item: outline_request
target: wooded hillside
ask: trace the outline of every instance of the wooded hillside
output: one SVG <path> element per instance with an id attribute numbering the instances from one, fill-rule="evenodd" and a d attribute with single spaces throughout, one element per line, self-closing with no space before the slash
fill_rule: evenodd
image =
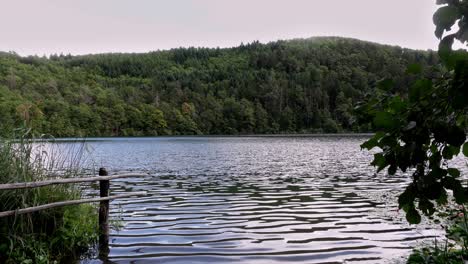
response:
<path id="1" fill-rule="evenodd" d="M 184 48 L 140 54 L 106 54 L 79 56 L 22 57 L 12 53 L 0 53 L 0 134 L 4 134 L 25 122 L 39 132 L 52 134 L 56 136 L 133 136 L 203 134 L 299 133 L 354 131 L 369 131 L 369 127 L 358 127 L 353 121 L 352 111 L 355 103 L 367 93 L 372 92 L 376 82 L 383 78 L 393 78 L 402 94 L 406 93 L 410 81 L 405 73 L 408 65 L 417 63 L 428 69 L 437 63 L 437 54 L 433 52 L 417 51 L 350 39 L 331 37 L 316 38 L 274 42 L 266 44 L 254 43 L 226 49 Z"/>

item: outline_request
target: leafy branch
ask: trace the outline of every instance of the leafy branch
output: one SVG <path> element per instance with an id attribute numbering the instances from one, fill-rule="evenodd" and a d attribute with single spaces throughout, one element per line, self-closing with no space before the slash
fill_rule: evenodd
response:
<path id="1" fill-rule="evenodd" d="M 411 172 L 413 180 L 399 197 L 399 208 L 405 210 L 408 223 L 419 223 L 421 219 L 421 212 L 426 215 L 432 215 L 435 211 L 436 205 L 445 205 L 448 200 L 448 190 L 452 191 L 456 203 L 462 204 L 468 201 L 468 189 L 462 184 L 459 169 L 449 167 L 448 162 L 461 152 L 468 157 L 468 143 L 465 143 L 466 137 L 468 102 L 468 53 L 464 50 L 452 50 L 454 39 L 464 44 L 468 41 L 468 0 L 438 0 L 437 4 L 444 5 L 435 12 L 433 20 L 436 27 L 435 34 L 440 40 L 438 53 L 446 72 L 439 77 L 423 77 L 421 66 L 415 64 L 408 67 L 407 74 L 418 78 L 409 89 L 407 97 L 395 92 L 395 83 L 389 79 L 384 79 L 377 84 L 377 92 L 367 98 L 366 102 L 356 108 L 361 123 L 372 123 L 377 132 L 372 138 L 362 144 L 361 148 L 370 150 L 376 148 L 381 150 L 374 154 L 372 164 L 380 171 L 387 169 L 389 175 L 395 175 L 398 170 Z M 459 30 L 453 33 L 452 28 L 457 22 Z"/>

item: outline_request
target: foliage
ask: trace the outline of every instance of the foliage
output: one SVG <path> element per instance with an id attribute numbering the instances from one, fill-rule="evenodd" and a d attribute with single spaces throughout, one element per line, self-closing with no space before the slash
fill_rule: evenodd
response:
<path id="1" fill-rule="evenodd" d="M 17 234 L 10 232 L 7 236 L 7 231 L 1 230 L 0 236 L 2 240 L 6 238 L 3 244 L 0 244 L 0 256 L 5 259 L 0 259 L 6 263 L 44 263 L 74 261 L 82 254 L 87 252 L 90 246 L 97 242 L 97 222 L 96 211 L 93 206 L 84 204 L 76 206 L 64 208 L 61 212 L 56 214 L 62 215 L 62 220 L 56 215 L 52 219 L 51 215 L 39 220 L 49 225 L 53 223 L 53 227 L 48 227 L 47 233 L 25 233 Z"/>
<path id="2" fill-rule="evenodd" d="M 438 4 L 446 4 L 433 15 L 436 26 L 436 36 L 440 38 L 439 55 L 445 68 L 432 67 L 430 75 L 415 79 L 407 94 L 401 92 L 398 83 L 391 79 L 384 79 L 378 83 L 376 92 L 367 102 L 358 108 L 361 121 L 371 121 L 378 132 L 360 147 L 370 150 L 377 147 L 381 150 L 375 154 L 372 165 L 376 166 L 378 171 L 388 169 L 388 174 L 393 175 L 399 170 L 403 172 L 410 171 L 414 180 L 399 197 L 399 207 L 405 211 L 407 220 L 411 223 L 419 223 L 421 219 L 420 213 L 431 216 L 435 211 L 436 205 L 447 204 L 448 190 L 452 190 L 456 203 L 461 204 L 467 202 L 467 188 L 461 184 L 459 169 L 449 167 L 448 161 L 462 152 L 467 156 L 466 130 L 467 126 L 468 94 L 468 53 L 464 50 L 451 50 L 454 39 L 466 43 L 468 1 L 439 0 Z M 409 66 L 406 72 L 410 75 L 418 75 L 424 67 L 415 64 Z M 448 32 L 458 20 L 459 31 L 453 33 Z"/>
<path id="3" fill-rule="evenodd" d="M 410 255 L 408 259 L 407 264 L 464 264 L 464 255 L 458 250 L 454 250 L 451 246 L 450 249 L 447 240 L 446 243 L 439 247 L 436 242 L 434 248 L 425 248 L 416 250 Z"/>
<path id="4" fill-rule="evenodd" d="M 437 55 L 433 52 L 418 51 L 349 39 L 320 37 L 302 40 L 280 41 L 264 44 L 256 42 L 228 49 L 184 48 L 140 54 L 105 54 L 81 56 L 53 55 L 49 58 L 33 57 L 22 57 L 8 53 L 0 53 L 0 134 L 26 123 L 37 131 L 61 137 L 68 136 L 138 136 L 196 134 L 302 133 L 315 132 L 368 131 L 368 126 L 360 126 L 353 122 L 352 107 L 365 93 L 373 91 L 374 84 L 379 79 L 393 77 L 403 93 L 407 92 L 411 79 L 405 75 L 405 65 L 418 63 L 426 68 L 437 63 Z"/>
<path id="5" fill-rule="evenodd" d="M 437 0 L 437 4 L 442 5 L 434 14 L 433 21 L 436 27 L 435 34 L 440 40 L 438 53 L 444 68 L 432 67 L 428 75 L 416 78 L 406 94 L 399 91 L 399 85 L 392 79 L 384 79 L 378 82 L 376 94 L 368 97 L 367 102 L 356 109 L 362 122 L 372 122 L 373 127 L 378 131 L 372 138 L 362 144 L 361 147 L 370 150 L 377 147 L 372 164 L 380 171 L 387 169 L 389 175 L 393 175 L 399 170 L 411 173 L 413 180 L 398 198 L 399 208 L 405 211 L 408 222 L 415 224 L 421 222 L 421 213 L 431 217 L 436 211 L 438 205 L 447 205 L 450 195 L 452 195 L 456 203 L 461 205 L 463 212 L 457 215 L 456 220 L 447 231 L 447 238 L 441 246 L 436 243 L 433 247 L 414 250 L 406 263 L 465 263 L 468 258 L 468 223 L 464 206 L 468 201 L 468 188 L 462 184 L 463 177 L 459 169 L 451 167 L 449 161 L 461 153 L 468 157 L 468 145 L 465 141 L 468 121 L 468 52 L 464 50 L 452 50 L 453 42 L 457 40 L 464 44 L 468 41 L 468 0 Z M 421 64 L 410 64 L 406 71 L 408 75 L 419 75 L 424 68 Z M 451 30 L 456 23 L 459 29 L 455 32 Z"/>
<path id="6" fill-rule="evenodd" d="M 48 263 L 52 261 L 61 261 L 67 257 L 74 256 L 87 250 L 89 245 L 93 244 L 97 238 L 97 210 L 90 205 L 75 206 L 51 209 L 28 214 L 0 218 L 0 263 Z M 79 166 L 80 150 L 70 150 L 69 154 L 76 154 L 68 156 L 57 156 L 50 141 L 41 142 L 33 141 L 29 131 L 19 130 L 15 140 L 1 139 L 0 144 L 0 183 L 43 180 L 53 177 L 55 173 L 69 177 L 75 175 Z M 0 191 L 0 211 L 6 211 L 60 201 L 79 198 L 81 194 L 79 189 L 72 186 L 60 185 L 54 185 L 39 188 L 7 191 Z"/>
<path id="7" fill-rule="evenodd" d="M 460 264 L 465 263 L 464 260 L 468 259 L 468 219 L 466 215 L 467 212 L 464 206 L 460 206 L 460 208 L 454 208 L 450 206 L 438 213 L 445 219 L 444 223 L 448 226 L 446 232 L 447 233 L 445 241 L 441 242 L 436 239 L 433 247 L 425 247 L 421 249 L 416 249 L 409 257 L 407 263 L 412 264 L 428 263 L 435 264 L 443 264 L 447 263 Z"/>

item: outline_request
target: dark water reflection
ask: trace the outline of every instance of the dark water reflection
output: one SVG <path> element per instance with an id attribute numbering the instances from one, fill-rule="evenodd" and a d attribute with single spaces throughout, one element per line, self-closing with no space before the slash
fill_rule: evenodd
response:
<path id="1" fill-rule="evenodd" d="M 96 140 L 87 143 L 92 152 L 95 167 L 103 166 L 114 172 L 135 171 L 147 173 L 145 177 L 112 181 L 112 194 L 130 191 L 147 191 L 149 196 L 113 202 L 111 215 L 122 219 L 124 226 L 120 231 L 113 230 L 110 237 L 111 245 L 109 261 L 117 263 L 209 263 L 379 263 L 408 253 L 415 240 L 436 235 L 434 231 L 423 229 L 415 230 L 403 223 L 388 217 L 387 213 L 396 209 L 394 205 L 377 198 L 401 189 L 407 181 L 406 177 L 389 177 L 383 174 L 375 175 L 374 170 L 368 166 L 371 156 L 358 148 L 364 137 L 231 137 L 227 138 L 205 137 L 188 138 L 153 138 Z"/>

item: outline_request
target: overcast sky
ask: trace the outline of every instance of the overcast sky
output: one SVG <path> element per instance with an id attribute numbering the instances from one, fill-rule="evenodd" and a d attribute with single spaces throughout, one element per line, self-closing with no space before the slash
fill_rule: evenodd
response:
<path id="1" fill-rule="evenodd" d="M 28 0 L 0 0 L 0 51 L 14 51 L 22 55 L 61 53 L 81 54 L 111 52 L 143 52 L 155 50 L 194 46 L 213 47 L 228 47 L 254 41 L 266 42 L 280 39 L 303 38 L 314 36 L 343 36 L 418 49 L 436 49 L 438 42 L 433 33 L 432 14 L 436 9 L 435 0 Z"/>

